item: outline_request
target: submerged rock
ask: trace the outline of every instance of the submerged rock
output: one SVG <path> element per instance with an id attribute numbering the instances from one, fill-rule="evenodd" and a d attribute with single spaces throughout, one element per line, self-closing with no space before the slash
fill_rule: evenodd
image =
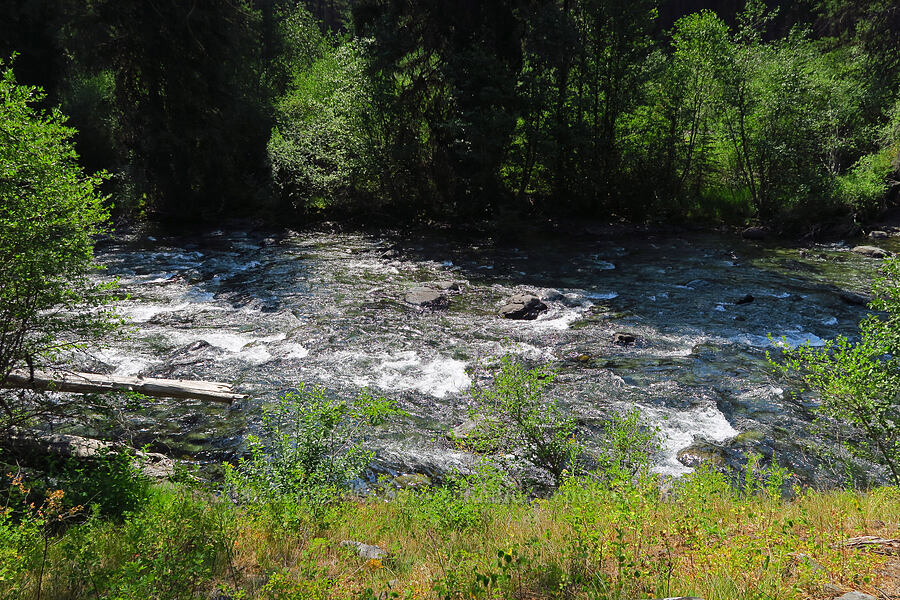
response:
<path id="1" fill-rule="evenodd" d="M 506 304 L 499 310 L 499 314 L 502 318 L 522 320 L 533 320 L 548 309 L 547 305 L 536 296 L 528 294 L 519 294 L 511 297 Z"/>
<path id="2" fill-rule="evenodd" d="M 344 540 L 339 543 L 343 547 L 354 548 L 358 554 L 360 558 L 371 560 L 377 560 L 387 558 L 390 554 L 378 546 L 364 543 L 352 540 Z"/>
<path id="3" fill-rule="evenodd" d="M 852 248 L 852 252 L 871 258 L 886 258 L 892 256 L 891 252 L 882 249 L 874 246 L 860 245 L 862 246 L 856 246 Z"/>
<path id="4" fill-rule="evenodd" d="M 733 302 L 738 305 L 746 304 L 754 302 L 755 298 L 750 294 L 746 294 L 738 298 Z"/>

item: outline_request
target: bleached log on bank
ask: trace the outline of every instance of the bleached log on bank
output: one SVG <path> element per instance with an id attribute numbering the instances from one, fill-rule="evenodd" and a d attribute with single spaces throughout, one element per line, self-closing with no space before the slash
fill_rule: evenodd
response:
<path id="1" fill-rule="evenodd" d="M 18 371 L 10 374 L 2 386 L 7 388 L 78 393 L 103 393 L 119 391 L 132 391 L 152 397 L 160 397 L 190 399 L 228 403 L 248 398 L 246 394 L 235 393 L 230 384 L 191 380 L 177 380 L 70 372 L 35 372 L 32 380 L 30 374 Z"/>

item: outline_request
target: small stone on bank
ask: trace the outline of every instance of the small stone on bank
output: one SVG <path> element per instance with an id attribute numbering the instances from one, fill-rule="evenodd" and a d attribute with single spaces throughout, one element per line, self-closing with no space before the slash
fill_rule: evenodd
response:
<path id="1" fill-rule="evenodd" d="M 878 600 L 875 596 L 856 591 L 851 591 L 837 598 L 837 600 Z"/>
<path id="2" fill-rule="evenodd" d="M 350 540 L 344 540 L 340 542 L 340 546 L 354 548 L 357 552 L 360 558 L 371 560 L 383 559 L 389 556 L 388 552 L 375 545 L 365 544 L 361 542 Z"/>

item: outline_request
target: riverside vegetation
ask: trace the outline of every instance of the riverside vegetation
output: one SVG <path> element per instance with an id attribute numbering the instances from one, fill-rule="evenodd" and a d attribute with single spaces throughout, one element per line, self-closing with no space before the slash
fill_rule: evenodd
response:
<path id="1" fill-rule="evenodd" d="M 477 439 L 492 446 L 472 473 L 450 475 L 443 484 L 397 487 L 383 478 L 362 498 L 347 488 L 371 459 L 362 442 L 363 427 L 401 416 L 391 402 L 363 395 L 352 401 L 334 400 L 321 390 L 302 387 L 266 411 L 261 436 L 252 440 L 250 457 L 227 467 L 223 484 L 206 484 L 184 471 L 167 483 L 150 485 L 127 453 L 102 457 L 86 467 L 55 466 L 51 478 L 29 479 L 21 470 L 7 473 L 0 512 L 0 598 L 421 598 L 632 598 L 698 595 L 706 599 L 819 598 L 842 588 L 894 594 L 894 558 L 845 545 L 848 539 L 868 533 L 891 539 L 900 527 L 900 492 L 894 487 L 824 492 L 800 488 L 785 469 L 751 455 L 742 474 L 727 474 L 703 467 L 677 480 L 665 479 L 651 472 L 654 433 L 631 414 L 610 419 L 599 462 L 592 464 L 566 419 L 558 420 L 553 406 L 532 392 L 543 370 L 525 370 L 507 361 L 486 395 L 508 399 L 474 415 L 490 422 Z M 564 468 L 545 460 L 546 452 L 527 453 L 534 466 L 559 475 L 557 488 L 537 497 L 500 467 L 495 457 L 509 452 L 508 436 L 490 436 L 500 426 L 541 448 L 562 449 Z M 378 545 L 364 554 L 346 540 Z"/>
<path id="2" fill-rule="evenodd" d="M 423 3 L 394 0 L 242 0 L 225 3 L 125 3 L 113 1 L 13 0 L 0 13 L 0 58 L 14 55 L 19 80 L 47 89 L 46 105 L 60 105 L 78 131 L 77 146 L 88 170 L 105 169 L 116 215 L 217 221 L 234 216 L 265 216 L 281 224 L 325 216 L 390 219 L 391 223 L 429 220 L 506 220 L 516 212 L 535 219 L 578 216 L 661 222 L 742 223 L 751 218 L 800 231 L 816 230 L 828 220 L 861 221 L 878 213 L 892 197 L 900 140 L 900 60 L 900 8 L 892 0 L 719 1 L 696 4 L 650 0 L 497 0 L 463 5 L 451 0 Z"/>

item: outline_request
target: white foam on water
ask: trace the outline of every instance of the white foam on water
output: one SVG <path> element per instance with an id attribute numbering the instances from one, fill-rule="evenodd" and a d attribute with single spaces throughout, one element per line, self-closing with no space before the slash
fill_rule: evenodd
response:
<path id="1" fill-rule="evenodd" d="M 121 316 L 126 318 L 133 322 L 140 323 L 148 321 L 160 313 L 177 312 L 183 310 L 190 305 L 186 303 L 174 305 L 150 304 L 141 304 L 130 306 L 121 306 L 117 307 L 117 311 Z"/>
<path id="2" fill-rule="evenodd" d="M 741 334 L 728 338 L 731 342 L 759 348 L 775 347 L 794 348 L 808 343 L 811 347 L 821 347 L 825 345 L 825 341 L 821 338 L 813 334 L 806 332 L 794 330 L 785 333 L 781 336 L 773 336 L 771 340 L 766 336 L 751 334 Z"/>
<path id="3" fill-rule="evenodd" d="M 620 295 L 616 292 L 589 292 L 585 293 L 585 297 L 594 300 L 609 300 L 617 298 Z"/>
<path id="4" fill-rule="evenodd" d="M 176 345 L 186 345 L 199 341 L 203 341 L 228 353 L 220 359 L 227 360 L 235 359 L 256 365 L 269 361 L 272 357 L 267 346 L 274 342 L 280 342 L 286 338 L 285 333 L 262 337 L 253 337 L 225 331 L 214 331 L 194 330 L 190 333 L 174 332 L 169 333 L 170 340 Z"/>
<path id="5" fill-rule="evenodd" d="M 726 312 L 726 308 L 725 307 L 723 304 L 719 303 L 714 308 L 715 311 L 724 312 Z"/>
<path id="6" fill-rule="evenodd" d="M 391 354 L 384 353 L 373 355 L 349 352 L 339 352 L 334 355 L 338 362 L 346 365 L 345 372 L 352 370 L 359 373 L 351 377 L 355 384 L 362 387 L 370 386 L 389 391 L 399 391 L 414 390 L 438 398 L 465 390 L 471 385 L 471 380 L 466 371 L 466 362 L 440 356 L 432 359 L 421 357 L 415 350 Z"/>
<path id="7" fill-rule="evenodd" d="M 283 350 L 285 350 L 284 358 L 293 359 L 302 359 L 309 355 L 309 350 L 300 344 L 291 342 L 292 343 L 286 343 L 281 346 Z"/>
<path id="8" fill-rule="evenodd" d="M 828 326 L 838 325 L 838 320 L 836 317 L 832 316 L 822 321 L 822 324 Z"/>
<path id="9" fill-rule="evenodd" d="M 654 470 L 661 473 L 671 475 L 681 475 L 693 471 L 676 460 L 679 451 L 692 445 L 697 438 L 717 442 L 721 442 L 736 436 L 739 432 L 732 427 L 723 414 L 713 405 L 685 410 L 676 410 L 654 407 L 639 407 L 642 414 L 652 424 L 659 427 L 663 440 L 660 461 Z"/>
<path id="10" fill-rule="evenodd" d="M 94 353 L 96 358 L 106 364 L 114 367 L 113 375 L 132 376 L 137 375 L 153 363 L 148 359 L 127 354 L 121 350 L 113 349 L 103 349 Z"/>
<path id="11" fill-rule="evenodd" d="M 617 268 L 613 263 L 607 261 L 601 260 L 595 260 L 594 262 L 595 268 L 602 270 L 613 270 Z"/>
<path id="12" fill-rule="evenodd" d="M 580 319 L 585 309 L 593 305 L 589 302 L 582 307 L 577 308 L 555 309 L 545 312 L 536 319 L 530 322 L 532 330 L 539 331 L 547 331 L 551 330 L 560 331 L 567 330 L 572 323 Z"/>

